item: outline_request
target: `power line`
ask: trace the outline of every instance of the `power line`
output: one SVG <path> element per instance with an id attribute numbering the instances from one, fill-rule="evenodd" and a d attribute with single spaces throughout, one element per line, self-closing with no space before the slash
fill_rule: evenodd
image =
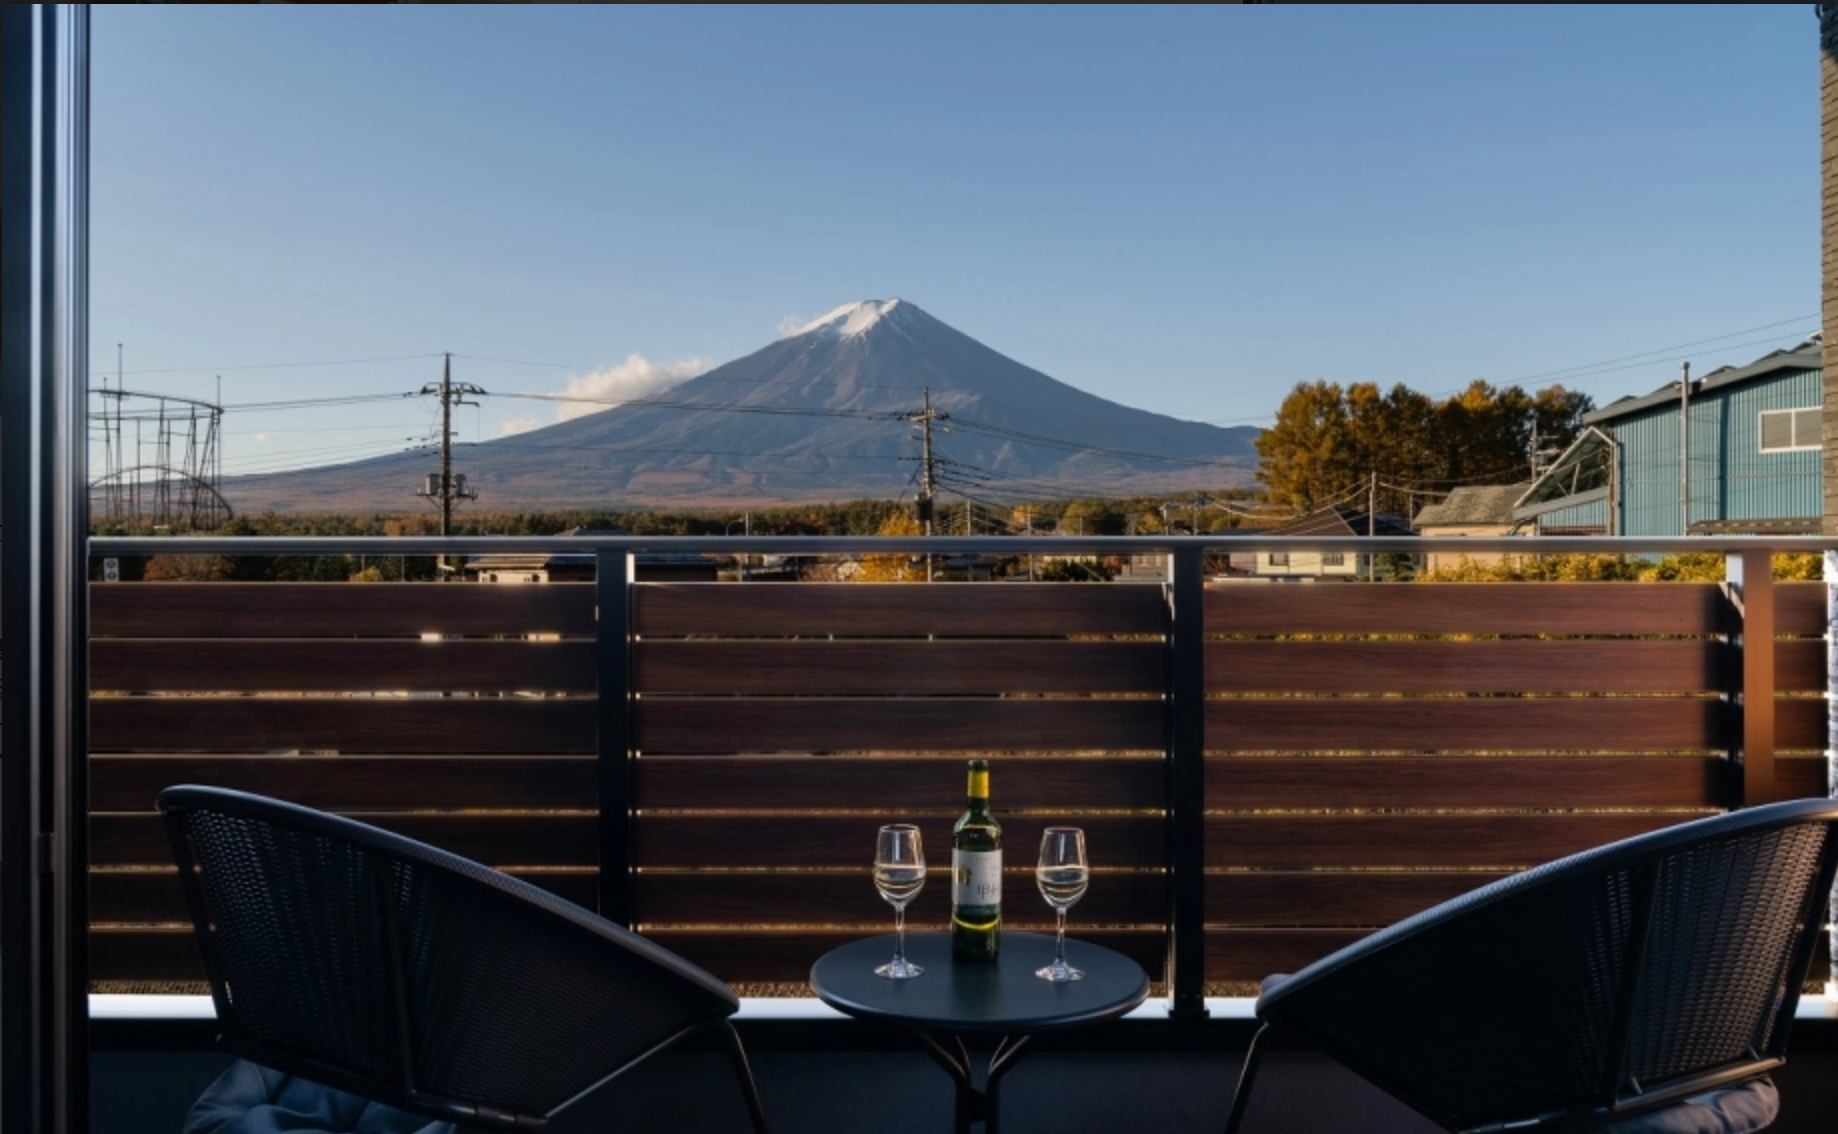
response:
<path id="1" fill-rule="evenodd" d="M 411 391 L 381 394 L 336 396 L 323 398 L 304 398 L 279 401 L 230 404 L 222 407 L 226 412 L 230 410 L 247 411 L 265 411 L 357 405 L 385 401 L 403 400 L 418 397 L 418 393 Z"/>
<path id="2" fill-rule="evenodd" d="M 360 432 L 372 432 L 412 427 L 410 422 L 387 424 L 330 426 L 312 426 L 292 428 L 264 428 L 241 430 L 226 430 L 224 434 L 232 436 L 259 436 L 300 433 L 325 434 Z"/>
<path id="3" fill-rule="evenodd" d="M 968 419 L 958 418 L 957 431 L 999 439 L 1017 440 L 1045 447 L 1084 453 L 1101 454 L 1136 460 L 1144 460 L 1193 467 L 1225 466 L 1243 468 L 1244 457 L 1201 458 L 1175 457 L 1124 450 L 1063 440 Z"/>
<path id="4" fill-rule="evenodd" d="M 506 393 L 480 392 L 486 396 L 525 400 L 600 405 L 610 407 L 675 409 L 689 411 L 745 413 L 785 416 L 833 417 L 866 420 L 899 420 L 905 416 L 901 411 L 860 411 L 811 409 L 730 403 L 691 402 L 644 398 L 621 399 L 595 398 L 567 395 L 524 393 Z"/>
<path id="5" fill-rule="evenodd" d="M 1658 348 L 1633 354 L 1526 376 L 1521 378 L 1509 380 L 1509 385 L 1569 375 L 1577 371 L 1592 370 L 1596 367 L 1612 365 L 1721 341 L 1727 339 L 1819 318 L 1818 313 L 1801 316 L 1743 329 L 1712 337 Z M 1726 349 L 1734 349 L 1738 346 L 1751 344 L 1737 344 Z M 1765 341 L 1771 341 L 1781 336 L 1775 336 Z M 1657 359 L 1653 361 L 1670 361 L 1666 359 Z"/>
<path id="6" fill-rule="evenodd" d="M 390 356 L 310 362 L 289 362 L 210 366 L 174 367 L 146 369 L 120 372 L 136 374 L 164 374 L 207 373 L 304 368 L 331 367 L 429 359 L 442 357 L 438 352 L 421 354 Z"/>

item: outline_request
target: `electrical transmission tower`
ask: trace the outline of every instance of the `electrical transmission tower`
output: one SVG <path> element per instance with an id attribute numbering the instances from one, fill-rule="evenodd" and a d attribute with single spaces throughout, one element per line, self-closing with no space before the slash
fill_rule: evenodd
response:
<path id="1" fill-rule="evenodd" d="M 441 403 L 441 463 L 439 472 L 427 474 L 423 488 L 417 491 L 418 496 L 438 500 L 441 508 L 441 536 L 450 536 L 453 506 L 456 500 L 477 500 L 477 491 L 468 487 L 465 474 L 454 475 L 452 471 L 452 451 L 453 431 L 451 423 L 453 405 L 479 405 L 476 401 L 466 401 L 468 396 L 484 396 L 485 390 L 469 383 L 454 384 L 451 379 L 451 353 L 445 356 L 441 383 L 423 386 L 420 395 L 438 395 Z M 445 568 L 446 562 L 442 555 L 440 565 Z"/>
<path id="2" fill-rule="evenodd" d="M 109 385 L 105 376 L 101 387 L 89 390 L 99 401 L 99 413 L 91 417 L 92 439 L 99 444 L 101 473 L 90 481 L 92 516 L 106 523 L 187 531 L 210 531 L 231 517 L 232 510 L 219 491 L 221 471 L 220 429 L 223 410 L 218 404 L 162 394 L 135 392 Z"/>

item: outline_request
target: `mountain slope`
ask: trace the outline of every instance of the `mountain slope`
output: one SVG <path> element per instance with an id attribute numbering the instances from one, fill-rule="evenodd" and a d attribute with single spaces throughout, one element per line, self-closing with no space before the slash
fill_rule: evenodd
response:
<path id="1" fill-rule="evenodd" d="M 935 422 L 933 441 L 942 494 L 997 500 L 1184 490 L 1246 483 L 1255 460 L 1253 428 L 1223 429 L 1136 410 L 1085 393 L 995 352 L 906 302 L 892 299 L 848 304 L 752 354 L 721 366 L 656 397 L 456 452 L 455 465 L 479 491 L 481 508 L 643 505 L 694 507 L 910 495 L 920 473 L 918 429 L 907 417 L 920 411 L 929 388 L 932 408 L 949 417 Z M 225 485 L 225 494 L 239 510 L 402 509 L 432 461 L 424 455 L 403 455 Z"/>

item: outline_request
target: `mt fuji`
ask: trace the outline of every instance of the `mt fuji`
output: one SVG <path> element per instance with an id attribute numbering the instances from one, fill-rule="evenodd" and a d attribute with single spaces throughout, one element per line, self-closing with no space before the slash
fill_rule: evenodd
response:
<path id="1" fill-rule="evenodd" d="M 906 301 L 895 298 L 847 303 L 756 351 L 656 395 L 518 435 L 456 450 L 453 466 L 479 491 L 478 509 L 652 506 L 691 508 L 912 496 L 921 475 L 920 415 L 928 403 L 933 411 L 932 446 L 941 497 L 1002 501 L 1167 492 L 1247 484 L 1255 463 L 1255 427 L 1222 428 L 1133 409 L 1083 392 L 994 351 Z M 405 454 L 267 477 L 226 480 L 223 493 L 239 511 L 405 510 L 414 506 L 412 490 L 437 462 L 426 454 Z"/>

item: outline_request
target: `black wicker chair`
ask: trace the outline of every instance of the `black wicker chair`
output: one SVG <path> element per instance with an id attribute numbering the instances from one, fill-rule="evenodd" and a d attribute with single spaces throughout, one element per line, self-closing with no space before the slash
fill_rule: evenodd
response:
<path id="1" fill-rule="evenodd" d="M 1838 801 L 1803 800 L 1763 806 L 1695 821 L 1589 851 L 1501 880 L 1380 931 L 1289 976 L 1267 980 L 1255 1010 L 1262 1025 L 1246 1057 L 1226 1128 L 1232 1134 L 1243 1120 L 1262 1052 L 1278 1037 L 1324 1051 L 1450 1131 L 1665 1129 L 1665 1108 L 1714 1107 L 1745 1082 L 1773 1097 L 1761 1077 L 1784 1061 L 1793 1014 L 1815 950 L 1838 860 Z"/>
<path id="2" fill-rule="evenodd" d="M 730 988 L 710 975 L 632 932 L 528 884 L 459 857 L 363 824 L 272 799 L 213 788 L 179 785 L 159 797 L 227 1048 L 253 1062 L 414 1114 L 479 1129 L 532 1131 L 607 1081 L 701 1028 L 722 1034 L 755 1131 L 767 1131 L 757 1091 L 731 1017 L 740 1004 Z"/>

